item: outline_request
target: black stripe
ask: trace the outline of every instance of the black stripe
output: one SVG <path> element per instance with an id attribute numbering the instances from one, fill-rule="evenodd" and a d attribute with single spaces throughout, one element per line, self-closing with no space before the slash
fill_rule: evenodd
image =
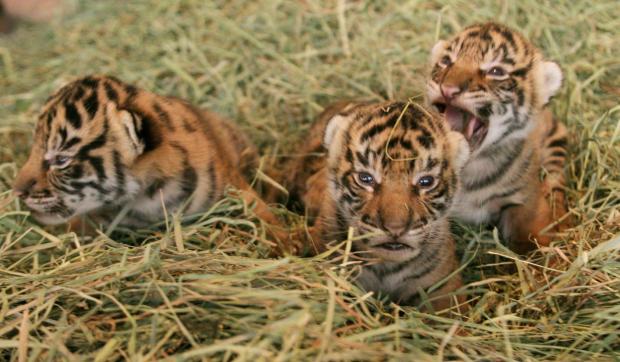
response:
<path id="1" fill-rule="evenodd" d="M 98 94 L 94 91 L 84 100 L 83 104 L 91 119 L 93 119 L 97 112 L 99 107 Z"/>
<path id="2" fill-rule="evenodd" d="M 76 164 L 67 168 L 63 173 L 65 175 L 70 178 L 74 179 L 78 179 L 82 177 L 83 175 L 83 166 L 80 164 Z"/>
<path id="3" fill-rule="evenodd" d="M 52 122 L 56 115 L 56 111 L 55 109 L 53 110 L 48 112 L 46 116 L 46 120 L 47 128 L 49 131 L 51 128 Z"/>
<path id="4" fill-rule="evenodd" d="M 472 38 L 477 37 L 480 33 L 480 32 L 476 30 L 477 31 L 472 31 L 466 35 L 468 36 L 466 37 Z"/>
<path id="5" fill-rule="evenodd" d="M 65 103 L 65 117 L 68 122 L 74 127 L 72 128 L 78 129 L 81 127 L 82 121 L 81 117 L 78 112 L 76 107 L 75 104 L 71 103 Z"/>
<path id="6" fill-rule="evenodd" d="M 402 138 L 400 138 L 399 142 L 402 148 L 403 147 L 405 149 L 410 151 L 415 149 L 414 148 L 412 143 L 410 140 Z"/>
<path id="7" fill-rule="evenodd" d="M 61 127 L 58 129 L 58 133 L 60 137 L 60 143 L 61 145 L 65 143 L 67 139 L 68 133 L 67 135 L 67 131 L 65 127 Z"/>
<path id="8" fill-rule="evenodd" d="M 437 266 L 438 261 L 436 257 L 431 257 L 425 262 L 421 263 L 423 267 L 416 268 L 414 272 L 408 275 L 404 278 L 403 282 L 407 282 L 415 279 L 419 279 L 425 276 L 434 270 Z M 436 239 L 435 243 L 439 242 Z"/>
<path id="9" fill-rule="evenodd" d="M 444 211 L 446 209 L 446 205 L 444 202 L 436 201 L 431 201 L 429 204 L 435 211 L 440 212 Z"/>
<path id="10" fill-rule="evenodd" d="M 349 204 L 353 203 L 354 199 L 352 195 L 348 193 L 342 193 L 344 194 L 340 197 L 339 202 L 341 204 Z"/>
<path id="11" fill-rule="evenodd" d="M 500 214 L 504 212 L 504 211 L 513 207 L 520 206 L 521 206 L 521 204 L 515 203 L 508 203 L 503 205 L 502 205 L 499 212 Z"/>
<path id="12" fill-rule="evenodd" d="M 516 90 L 517 96 L 517 100 L 519 108 L 520 107 L 524 105 L 525 101 L 525 97 L 523 89 L 520 88 Z"/>
<path id="13" fill-rule="evenodd" d="M 544 164 L 546 166 L 551 165 L 559 167 L 559 168 L 563 168 L 564 166 L 563 158 L 560 160 L 556 159 L 552 160 L 546 160 Z"/>
<path id="14" fill-rule="evenodd" d="M 135 86 L 131 85 L 124 85 L 124 89 L 127 94 L 127 102 L 130 102 L 137 96 L 138 90 Z"/>
<path id="15" fill-rule="evenodd" d="M 115 169 L 115 173 L 117 184 L 117 197 L 122 197 L 125 192 L 125 175 L 123 171 L 123 166 L 121 160 L 120 153 L 114 149 L 113 154 L 113 164 Z"/>
<path id="16" fill-rule="evenodd" d="M 83 88 L 79 86 L 76 86 L 73 90 L 71 97 L 68 97 L 68 101 L 74 103 L 72 102 L 76 102 L 79 100 L 83 97 L 85 92 Z"/>
<path id="17" fill-rule="evenodd" d="M 470 183 L 465 183 L 465 189 L 469 191 L 473 191 L 481 189 L 492 184 L 501 178 L 511 166 L 516 158 L 522 153 L 524 140 L 520 140 L 511 147 L 503 146 L 501 148 L 503 152 L 500 154 L 504 156 L 497 165 L 493 173 L 488 174 L 480 180 Z M 497 151 L 495 147 L 486 151 L 485 154 L 489 153 L 489 157 L 496 163 L 496 159 L 492 155 Z"/>
<path id="18" fill-rule="evenodd" d="M 358 161 L 363 165 L 367 167 L 369 166 L 369 161 L 367 157 L 363 154 L 360 152 L 356 152 L 356 156 Z"/>
<path id="19" fill-rule="evenodd" d="M 487 203 L 495 199 L 502 198 L 504 198 L 512 196 L 518 192 L 522 190 L 523 186 L 518 186 L 503 192 L 493 194 L 485 199 L 480 203 L 480 207 L 484 207 Z"/>
<path id="20" fill-rule="evenodd" d="M 93 157 L 89 157 L 86 159 L 92 166 L 94 168 L 97 175 L 99 182 L 103 181 L 107 178 L 105 173 L 104 162 L 103 158 L 101 157 L 95 156 Z"/>
<path id="21" fill-rule="evenodd" d="M 175 126 L 171 123 L 171 119 L 169 114 L 157 103 L 153 103 L 153 108 L 156 114 L 160 120 L 168 130 L 173 131 Z"/>
<path id="22" fill-rule="evenodd" d="M 437 165 L 439 164 L 439 160 L 435 158 L 433 158 L 429 156 L 426 160 L 426 164 L 425 171 L 429 171 Z"/>
<path id="23" fill-rule="evenodd" d="M 434 200 L 440 198 L 446 194 L 447 188 L 446 184 L 442 182 L 440 182 L 428 195 Z"/>
<path id="24" fill-rule="evenodd" d="M 526 76 L 528 74 L 532 67 L 532 61 L 525 66 L 525 67 L 517 69 L 511 72 L 511 76 L 522 78 Z"/>
<path id="25" fill-rule="evenodd" d="M 191 196 L 196 188 L 198 180 L 198 176 L 194 168 L 188 163 L 187 159 L 184 163 L 183 175 L 183 179 L 181 185 L 183 191 L 186 196 L 185 197 Z"/>
<path id="26" fill-rule="evenodd" d="M 156 178 L 146 187 L 145 192 L 146 196 L 152 199 L 160 189 L 162 189 L 166 186 L 167 180 L 166 178 Z"/>
<path id="27" fill-rule="evenodd" d="M 505 38 L 508 43 L 512 48 L 514 50 L 517 48 L 513 35 L 511 31 L 507 29 L 502 29 L 500 32 L 501 35 Z"/>
<path id="28" fill-rule="evenodd" d="M 75 190 L 72 191 L 79 192 L 82 190 L 86 187 L 90 187 L 95 189 L 100 192 L 98 193 L 105 194 L 108 192 L 99 182 L 91 181 L 87 182 L 74 181 L 70 182 L 70 186 Z M 82 195 L 84 194 L 79 193 Z"/>
<path id="29" fill-rule="evenodd" d="M 189 160 L 189 156 L 188 152 L 184 147 L 174 141 L 171 146 L 177 150 L 182 154 L 183 166 L 182 179 L 180 180 L 181 188 L 183 192 L 183 198 L 187 198 L 193 193 L 197 186 L 198 176 L 194 168 L 190 165 Z"/>
<path id="30" fill-rule="evenodd" d="M 565 148 L 567 145 L 567 139 L 565 138 L 561 138 L 555 140 L 546 146 L 549 148 L 556 148 L 554 147 Z"/>
<path id="31" fill-rule="evenodd" d="M 138 138 L 144 143 L 144 153 L 154 150 L 162 143 L 162 138 L 157 127 L 154 123 L 151 118 L 143 114 L 138 114 L 141 119 L 141 127 L 137 131 Z"/>
<path id="32" fill-rule="evenodd" d="M 429 149 L 434 146 L 434 138 L 426 129 L 422 128 L 419 130 L 423 133 L 417 137 L 417 141 L 421 144 L 420 145 L 426 149 Z"/>
<path id="33" fill-rule="evenodd" d="M 81 138 L 77 137 L 72 137 L 72 138 L 65 142 L 63 146 L 62 144 L 61 150 L 65 150 L 81 142 Z"/>
<path id="34" fill-rule="evenodd" d="M 396 113 L 385 122 L 376 124 L 370 128 L 363 132 L 360 138 L 361 141 L 365 141 L 376 136 L 376 135 L 389 128 L 393 128 L 400 114 Z"/>
<path id="35" fill-rule="evenodd" d="M 413 171 L 415 168 L 416 164 L 417 152 L 414 152 L 412 158 L 414 159 L 409 160 L 407 165 L 408 171 L 409 172 L 413 172 Z"/>
<path id="36" fill-rule="evenodd" d="M 188 120 L 184 118 L 182 121 L 184 130 L 189 133 L 192 133 L 197 131 L 197 128 L 192 125 Z"/>
<path id="37" fill-rule="evenodd" d="M 95 89 L 95 91 L 98 86 L 99 80 L 91 76 L 90 76 L 82 79 L 80 82 L 82 84 L 86 87 L 88 88 Z"/>
<path id="38" fill-rule="evenodd" d="M 107 97 L 108 97 L 108 99 L 115 103 L 119 102 L 118 101 L 118 93 L 112 86 L 112 85 L 106 82 L 105 81 L 104 85 Z"/>
<path id="39" fill-rule="evenodd" d="M 78 152 L 76 156 L 79 159 L 85 159 L 88 154 L 93 150 L 100 148 L 106 144 L 108 128 L 109 128 L 107 121 L 108 120 L 104 120 L 104 128 L 100 135 L 96 139 L 82 147 Z"/>
<path id="40" fill-rule="evenodd" d="M 345 156 L 347 162 L 351 164 L 354 162 L 353 155 L 353 153 L 350 148 L 347 148 Z"/>
<path id="41" fill-rule="evenodd" d="M 207 176 L 209 179 L 209 187 L 210 189 L 208 193 L 207 201 L 210 205 L 211 204 L 216 201 L 216 199 L 219 187 L 218 186 L 217 175 L 213 162 L 211 162 L 208 167 L 207 172 Z"/>
<path id="42" fill-rule="evenodd" d="M 526 126 L 526 122 L 520 122 L 516 119 L 514 119 L 514 120 L 507 128 L 499 138 L 499 140 L 503 140 L 504 139 L 509 135 L 514 132 L 524 128 Z"/>
<path id="43" fill-rule="evenodd" d="M 349 185 L 349 179 L 348 181 L 349 176 L 353 173 L 353 170 L 351 169 L 347 169 L 349 170 L 344 171 L 340 177 L 340 184 L 346 187 L 350 186 Z"/>

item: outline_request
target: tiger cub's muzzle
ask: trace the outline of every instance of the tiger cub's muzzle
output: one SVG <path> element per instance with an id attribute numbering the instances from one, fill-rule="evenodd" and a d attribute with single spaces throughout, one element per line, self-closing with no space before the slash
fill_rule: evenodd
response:
<path id="1" fill-rule="evenodd" d="M 22 171 L 17 177 L 13 186 L 13 193 L 22 200 L 31 211 L 32 216 L 37 220 L 45 224 L 58 224 L 64 222 L 72 213 L 66 206 L 58 193 L 54 192 L 47 181 L 45 175 L 41 175 L 34 177 Z"/>
<path id="2" fill-rule="evenodd" d="M 421 243 L 420 234 L 423 228 L 426 224 L 424 220 L 414 215 L 414 210 L 409 206 L 398 207 L 397 205 L 392 205 L 385 207 L 374 215 L 363 214 L 358 223 L 358 229 L 362 237 L 363 249 L 367 249 L 369 253 L 384 260 L 398 260 L 404 256 L 418 251 Z"/>

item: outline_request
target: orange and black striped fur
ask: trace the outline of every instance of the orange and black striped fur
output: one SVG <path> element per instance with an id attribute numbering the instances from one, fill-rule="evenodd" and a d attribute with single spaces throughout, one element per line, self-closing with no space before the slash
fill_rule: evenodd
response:
<path id="1" fill-rule="evenodd" d="M 358 237 L 351 246 L 359 258 L 371 260 L 363 268 L 358 280 L 364 288 L 389 296 L 391 300 L 406 304 L 414 303 L 420 288 L 427 288 L 453 273 L 458 264 L 455 258 L 455 246 L 449 230 L 448 214 L 458 187 L 458 171 L 467 157 L 467 143 L 460 133 L 449 131 L 437 114 L 432 114 L 420 105 L 397 102 L 387 102 L 374 104 L 342 102 L 328 108 L 321 114 L 304 141 L 303 157 L 293 161 L 283 170 L 290 176 L 282 182 L 305 206 L 309 215 L 316 221 L 312 231 L 315 247 L 320 250 L 330 241 L 347 239 L 347 230 L 352 227 Z M 442 309 L 451 305 L 451 298 L 444 296 L 461 286 L 460 276 L 456 273 L 442 287 L 431 295 L 435 309 Z"/>
<path id="2" fill-rule="evenodd" d="M 541 245 L 549 245 L 554 233 L 564 227 L 566 210 L 564 194 L 565 178 L 563 169 L 566 155 L 567 132 L 563 124 L 553 117 L 546 106 L 562 85 L 562 73 L 557 64 L 545 60 L 540 51 L 519 33 L 502 25 L 488 23 L 468 27 L 448 41 L 439 41 L 432 50 L 432 69 L 427 85 L 428 100 L 444 114 L 447 122 L 455 130 L 462 132 L 470 143 L 471 155 L 463 171 L 462 178 L 463 185 L 454 210 L 457 217 L 469 223 L 495 223 L 516 252 L 526 252 L 534 247 L 533 239 Z"/>
<path id="3" fill-rule="evenodd" d="M 79 215 L 88 214 L 103 223 L 109 222 L 121 207 L 128 207 L 128 212 L 120 224 L 128 226 L 143 226 L 163 220 L 165 211 L 174 212 L 182 208 L 185 215 L 200 212 L 222 198 L 228 186 L 239 190 L 241 196 L 249 202 L 256 202 L 256 214 L 268 223 L 274 224 L 278 221 L 250 188 L 243 175 L 253 167 L 257 156 L 255 148 L 244 134 L 231 123 L 211 113 L 195 108 L 183 100 L 158 95 L 142 90 L 111 77 L 89 76 L 66 85 L 49 98 L 42 110 L 36 127 L 31 154 L 15 180 L 14 191 L 32 211 L 32 215 L 43 224 L 63 223 Z"/>

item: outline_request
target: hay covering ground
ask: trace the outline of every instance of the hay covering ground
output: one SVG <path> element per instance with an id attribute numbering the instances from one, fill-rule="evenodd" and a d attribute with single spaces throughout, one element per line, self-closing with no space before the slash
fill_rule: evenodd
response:
<path id="1" fill-rule="evenodd" d="M 78 4 L 75 14 L 50 25 L 26 25 L 0 42 L 0 360 L 120 359 L 147 360 L 166 358 L 198 360 L 444 360 L 620 360 L 620 62 L 620 7 L 616 0 L 586 1 L 355 1 L 345 2 L 317 1 L 92 1 Z M 170 217 L 161 231 L 136 231 L 90 239 L 57 229 L 36 226 L 9 192 L 18 167 L 25 161 L 38 108 L 51 91 L 70 79 L 89 73 L 108 73 L 153 91 L 180 96 L 227 116 L 241 124 L 261 147 L 267 163 L 294 152 L 293 143 L 326 103 L 341 98 L 406 98 L 421 94 L 428 53 L 438 36 L 444 37 L 470 23 L 493 18 L 519 28 L 564 68 L 565 84 L 553 103 L 555 113 L 572 131 L 568 193 L 577 225 L 552 246 L 521 260 L 502 248 L 493 232 L 480 227 L 454 226 L 474 309 L 460 318 L 439 317 L 381 302 L 349 283 L 356 268 L 320 259 L 268 259 L 261 228 L 246 208 L 234 200 L 225 200 L 207 214 L 181 225 L 179 215 Z M 501 265 L 517 258 L 518 273 L 502 273 Z M 301 223 L 300 218 L 288 214 L 291 222 Z"/>

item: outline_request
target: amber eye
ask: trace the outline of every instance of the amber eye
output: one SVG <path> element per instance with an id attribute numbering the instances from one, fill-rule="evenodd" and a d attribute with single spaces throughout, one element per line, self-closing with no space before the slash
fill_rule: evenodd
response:
<path id="1" fill-rule="evenodd" d="M 491 68 L 487 71 L 487 75 L 494 77 L 502 77 L 506 75 L 507 74 L 505 70 L 502 68 L 497 66 Z"/>
<path id="2" fill-rule="evenodd" d="M 427 175 L 419 178 L 417 184 L 422 188 L 431 188 L 435 183 L 435 179 L 433 176 Z"/>
<path id="3" fill-rule="evenodd" d="M 443 67 L 446 67 L 451 65 L 452 63 L 452 61 L 449 55 L 445 55 L 440 59 L 439 64 L 440 65 Z"/>
<path id="4" fill-rule="evenodd" d="M 370 174 L 366 172 L 359 172 L 357 175 L 357 179 L 358 183 L 362 186 L 370 186 L 370 187 L 374 186 L 375 182 L 375 181 L 374 177 Z"/>

